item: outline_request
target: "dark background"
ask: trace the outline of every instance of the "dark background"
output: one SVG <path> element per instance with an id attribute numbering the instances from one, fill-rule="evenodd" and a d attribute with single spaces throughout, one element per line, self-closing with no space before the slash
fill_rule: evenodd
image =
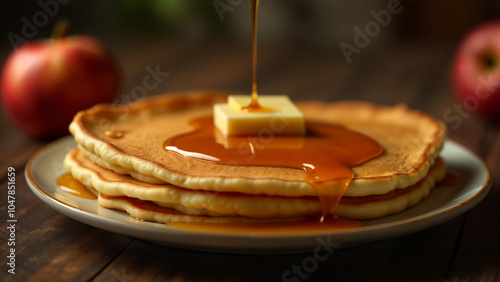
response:
<path id="1" fill-rule="evenodd" d="M 32 40 L 50 37 L 52 28 L 60 18 L 70 19 L 72 26 L 70 34 L 87 34 L 98 38 L 110 49 L 122 66 L 125 78 L 121 91 L 128 91 L 134 84 L 134 76 L 139 74 L 127 73 L 131 66 L 123 59 L 131 54 L 153 65 L 158 61 L 168 65 L 168 58 L 176 55 L 171 46 L 184 45 L 188 48 L 198 49 L 201 54 L 207 46 L 219 43 L 220 52 L 210 54 L 223 57 L 227 52 L 227 48 L 241 48 L 250 51 L 251 28 L 250 23 L 250 0 L 154 0 L 92 1 L 70 0 L 65 5 L 53 0 L 34 1 L 4 1 L 0 13 L 0 60 L 1 64 L 14 49 L 7 34 L 12 33 L 23 36 L 24 17 L 33 24 L 35 15 L 43 10 L 41 3 L 57 3 L 57 13 L 46 20 L 44 25 L 38 27 L 34 37 L 26 39 Z M 368 22 L 374 20 L 370 12 L 384 10 L 391 1 L 381 1 L 265 0 L 261 2 L 259 29 L 259 54 L 265 53 L 267 45 L 282 46 L 274 50 L 285 50 L 291 48 L 301 48 L 305 55 L 320 48 L 325 54 L 325 64 L 346 64 L 339 46 L 341 42 L 353 43 L 356 27 L 363 29 Z M 355 64 L 358 57 L 373 54 L 384 48 L 407 45 L 428 46 L 453 49 L 470 28 L 481 22 L 500 15 L 500 5 L 498 1 L 490 0 L 469 1 L 435 0 L 411 1 L 399 1 L 403 11 L 393 16 L 387 27 L 383 27 L 361 54 L 352 56 Z M 182 87 L 195 89 L 207 87 L 247 92 L 250 88 L 242 89 L 226 85 L 214 78 L 211 83 L 193 82 L 189 85 L 169 86 L 165 84 L 155 90 L 155 94 L 175 90 L 187 90 Z M 215 7 L 217 3 L 237 4 L 222 14 L 222 20 Z M 250 52 L 247 63 L 241 67 L 250 67 Z M 227 74 L 221 69 L 222 77 Z M 44 22 L 41 16 L 38 21 Z"/>

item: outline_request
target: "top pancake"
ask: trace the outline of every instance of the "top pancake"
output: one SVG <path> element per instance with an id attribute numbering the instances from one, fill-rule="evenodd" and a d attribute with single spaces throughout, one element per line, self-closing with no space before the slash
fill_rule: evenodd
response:
<path id="1" fill-rule="evenodd" d="M 212 114 L 212 105 L 226 100 L 224 94 L 207 92 L 157 96 L 129 104 L 119 105 L 100 105 L 78 113 L 71 124 L 70 129 L 80 147 L 97 163 L 122 174 L 126 173 L 140 180 L 152 183 L 170 183 L 184 188 L 217 191 L 230 191 L 251 194 L 260 194 L 290 196 L 316 196 L 314 189 L 304 181 L 304 171 L 296 169 L 259 166 L 230 166 L 188 158 L 164 151 L 162 144 L 167 138 L 193 130 L 188 123 L 192 119 Z M 359 102 L 322 103 L 318 102 L 302 102 L 296 104 L 307 120 L 326 122 L 344 126 L 352 130 L 360 132 L 374 139 L 383 147 L 384 152 L 381 156 L 362 165 L 353 168 L 354 177 L 344 195 L 349 196 L 360 196 L 384 194 L 394 189 L 404 188 L 416 183 L 426 175 L 442 147 L 445 136 L 445 128 L 442 123 L 420 112 L 411 110 L 403 105 L 389 107 Z M 119 138 L 109 138 L 109 132 L 122 132 L 123 136 Z"/>

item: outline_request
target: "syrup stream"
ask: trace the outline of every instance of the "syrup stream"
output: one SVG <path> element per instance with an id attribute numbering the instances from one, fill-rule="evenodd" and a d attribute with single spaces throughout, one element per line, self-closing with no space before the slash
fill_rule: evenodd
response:
<path id="1" fill-rule="evenodd" d="M 252 97 L 251 101 L 249 105 L 242 108 L 241 110 L 246 113 L 265 112 L 274 112 L 274 110 L 269 108 L 262 107 L 258 101 L 257 82 L 257 34 L 258 18 L 259 4 L 259 0 L 252 0 L 251 3 L 252 30 L 252 93 Z"/>

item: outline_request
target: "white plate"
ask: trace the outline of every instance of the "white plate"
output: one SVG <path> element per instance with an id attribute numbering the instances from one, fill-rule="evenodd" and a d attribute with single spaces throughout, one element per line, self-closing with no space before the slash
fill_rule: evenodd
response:
<path id="1" fill-rule="evenodd" d="M 185 230 L 156 223 L 139 221 L 122 212 L 103 208 L 98 205 L 96 200 L 84 199 L 64 192 L 56 184 L 57 177 L 66 172 L 62 164 L 65 154 L 76 146 L 72 137 L 68 136 L 52 143 L 43 148 L 30 159 L 26 168 L 26 177 L 31 190 L 44 202 L 59 212 L 81 222 L 106 230 L 177 247 L 223 252 L 294 252 L 307 250 L 327 244 L 337 247 L 345 247 L 355 244 L 389 238 L 422 230 L 445 222 L 469 210 L 481 201 L 487 193 L 491 185 L 489 170 L 481 160 L 462 146 L 452 141 L 447 141 L 441 155 L 445 160 L 450 170 L 459 173 L 461 180 L 460 185 L 445 187 L 435 187 L 429 197 L 416 206 L 398 214 L 364 222 L 365 227 L 331 232 L 320 232 L 309 234 L 293 234 L 279 235 L 215 233 Z"/>

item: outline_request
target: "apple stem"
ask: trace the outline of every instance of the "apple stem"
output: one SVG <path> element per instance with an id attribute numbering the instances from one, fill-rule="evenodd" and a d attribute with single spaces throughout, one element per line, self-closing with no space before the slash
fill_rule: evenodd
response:
<path id="1" fill-rule="evenodd" d="M 66 19 L 60 19 L 56 24 L 53 29 L 51 38 L 54 40 L 60 39 L 66 37 L 67 34 L 69 30 L 70 24 L 70 22 Z"/>

